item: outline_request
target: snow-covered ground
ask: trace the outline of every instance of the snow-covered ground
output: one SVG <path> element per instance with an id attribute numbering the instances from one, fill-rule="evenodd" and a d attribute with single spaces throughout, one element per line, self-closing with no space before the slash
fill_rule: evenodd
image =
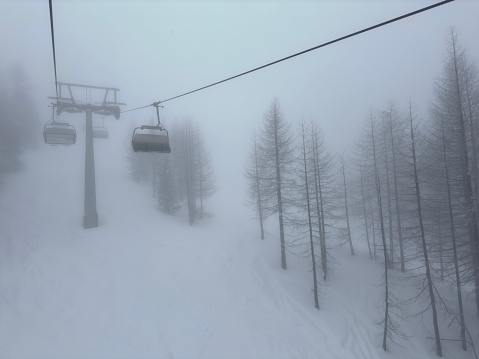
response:
<path id="1" fill-rule="evenodd" d="M 112 139 L 107 141 L 95 140 L 99 228 L 82 230 L 83 200 L 83 135 L 75 147 L 57 147 L 42 146 L 24 156 L 25 170 L 6 177 L 0 197 L 0 358 L 312 358 L 339 359 L 410 358 L 415 359 L 434 358 L 433 341 L 429 339 L 420 316 L 400 323 L 408 338 L 385 354 L 381 348 L 381 265 L 370 260 L 364 245 L 356 242 L 356 256 L 351 258 L 346 247 L 331 250 L 336 260 L 330 281 L 321 285 L 320 311 L 314 309 L 308 259 L 288 252 L 288 271 L 280 270 L 279 244 L 275 234 L 275 222 L 268 223 L 269 234 L 264 242 L 259 239 L 257 225 L 240 201 L 234 202 L 230 191 L 223 186 L 211 204 L 214 216 L 189 227 L 184 216 L 171 217 L 159 213 L 149 187 L 136 184 L 129 177 L 125 158 L 129 148 L 121 134 L 111 130 Z M 472 353 L 462 354 L 458 342 L 447 342 L 445 356 L 451 358 L 472 358 Z M 416 292 L 406 276 L 400 291 L 405 298 Z M 448 323 L 443 322 L 444 337 L 457 338 L 457 333 L 446 329 Z M 428 324 L 428 313 L 421 318 Z"/>

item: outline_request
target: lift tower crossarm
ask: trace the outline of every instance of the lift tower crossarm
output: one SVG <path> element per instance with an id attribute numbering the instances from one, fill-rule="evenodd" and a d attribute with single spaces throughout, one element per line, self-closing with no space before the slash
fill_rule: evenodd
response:
<path id="1" fill-rule="evenodd" d="M 120 91 L 118 88 L 110 87 L 95 86 L 79 84 L 70 83 L 62 82 L 58 82 L 59 87 L 60 86 L 64 85 L 66 86 L 79 87 L 93 89 L 100 89 L 107 90 Z"/>
<path id="2" fill-rule="evenodd" d="M 83 88 L 91 90 L 105 90 L 105 94 L 101 105 L 126 105 L 126 103 L 117 102 L 117 94 L 120 90 L 118 88 L 112 87 L 94 86 L 79 84 L 70 83 L 62 82 L 57 82 L 59 97 L 47 97 L 50 99 L 54 99 L 62 101 L 68 101 L 72 103 L 78 103 L 73 95 L 72 88 Z M 62 87 L 66 87 L 71 97 L 62 97 Z M 108 95 L 111 90 L 113 94 L 113 101 L 108 101 Z"/>

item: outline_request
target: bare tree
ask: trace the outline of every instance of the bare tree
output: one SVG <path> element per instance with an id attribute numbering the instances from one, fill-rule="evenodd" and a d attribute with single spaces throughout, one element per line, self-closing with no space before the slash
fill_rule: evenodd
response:
<path id="1" fill-rule="evenodd" d="M 319 126 L 313 123 L 311 129 L 312 157 L 312 165 L 314 184 L 312 191 L 315 204 L 312 208 L 315 210 L 316 226 L 318 230 L 320 245 L 321 266 L 324 280 L 327 280 L 328 272 L 328 253 L 327 244 L 328 240 L 327 221 L 327 217 L 334 218 L 332 213 L 336 206 L 335 201 L 336 194 L 335 189 L 336 176 L 333 158 L 320 131 Z"/>
<path id="2" fill-rule="evenodd" d="M 378 202 L 379 215 L 382 241 L 384 258 L 384 272 L 385 294 L 385 310 L 384 319 L 383 342 L 383 350 L 387 352 L 387 339 L 391 330 L 390 325 L 390 317 L 389 308 L 390 300 L 389 285 L 388 268 L 389 264 L 385 233 L 384 228 L 383 212 L 382 207 L 381 184 L 379 179 L 379 175 L 377 166 L 376 147 L 374 132 L 374 119 L 372 115 L 372 109 L 369 119 L 371 131 L 371 135 L 373 152 L 375 183 L 376 190 Z"/>
<path id="3" fill-rule="evenodd" d="M 432 279 L 425 234 L 421 206 L 421 197 L 419 179 L 417 167 L 416 144 L 415 133 L 416 131 L 413 125 L 413 120 L 412 109 L 410 105 L 409 115 L 410 119 L 411 143 L 411 148 L 413 164 L 415 186 L 416 190 L 416 196 L 418 217 L 420 230 L 422 247 L 424 262 L 426 273 L 427 284 L 429 292 L 430 305 L 432 310 L 434 331 L 435 332 L 436 350 L 436 354 L 441 357 L 442 355 L 442 348 L 439 330 L 437 312 L 436 304 L 435 300 L 434 287 Z"/>
<path id="4" fill-rule="evenodd" d="M 310 254 L 311 254 L 313 278 L 313 288 L 315 308 L 319 310 L 319 298 L 315 252 L 315 243 L 313 231 L 313 221 L 312 206 L 310 194 L 310 183 L 309 178 L 311 170 L 308 167 L 308 157 L 311 158 L 312 150 L 311 146 L 307 146 L 307 138 L 304 121 L 302 119 L 301 126 L 301 131 L 300 133 L 301 141 L 303 172 L 303 196 L 306 203 L 306 209 L 308 229 Z M 306 152 L 308 147 L 308 153 Z"/>
<path id="5" fill-rule="evenodd" d="M 344 195 L 344 204 L 345 212 L 347 235 L 348 242 L 350 247 L 351 255 L 355 255 L 351 237 L 350 224 L 349 218 L 348 199 L 345 169 L 344 156 L 341 157 L 342 171 Z"/>
<path id="6" fill-rule="evenodd" d="M 261 174 L 260 155 L 256 136 L 254 136 L 252 147 L 246 166 L 245 173 L 248 183 L 249 191 L 248 189 L 249 204 L 254 207 L 258 216 L 260 227 L 260 235 L 261 239 L 264 239 L 264 228 L 263 224 L 266 217 L 263 207 L 264 207 L 264 194 Z"/>
<path id="7" fill-rule="evenodd" d="M 447 155 L 446 144 L 446 140 L 444 128 L 444 124 L 442 122 L 442 140 L 443 148 L 444 168 L 444 172 L 446 183 L 448 199 L 448 206 L 450 222 L 451 238 L 452 239 L 454 264 L 456 284 L 458 300 L 459 311 L 461 330 L 461 341 L 463 350 L 467 350 L 466 338 L 465 334 L 466 330 L 466 326 L 465 322 L 463 305 L 461 285 L 458 257 L 457 252 L 456 235 L 454 225 L 454 219 L 451 196 L 450 180 L 448 167 L 447 162 L 448 162 Z"/>
<path id="8" fill-rule="evenodd" d="M 36 113 L 35 102 L 32 96 L 29 81 L 27 75 L 19 65 L 15 65 L 8 68 L 7 76 L 0 73 L 0 176 L 5 173 L 21 170 L 20 155 L 25 148 L 31 148 L 38 143 L 41 136 L 40 124 L 37 120 L 38 116 Z"/>
<path id="9" fill-rule="evenodd" d="M 401 154 L 398 147 L 398 139 L 401 140 L 403 132 L 399 120 L 399 115 L 396 110 L 392 101 L 390 101 L 389 107 L 385 114 L 388 119 L 389 131 L 389 138 L 391 150 L 393 178 L 394 194 L 396 218 L 397 224 L 398 240 L 400 256 L 400 267 L 402 272 L 405 272 L 405 260 L 403 240 L 400 205 L 398 185 L 398 179 L 400 175 L 399 170 L 398 158 Z M 392 224 L 391 226 L 391 232 L 392 230 Z"/>
<path id="10" fill-rule="evenodd" d="M 357 195 L 352 198 L 356 200 L 354 215 L 361 216 L 365 224 L 365 235 L 372 258 L 376 260 L 381 241 L 377 241 L 377 237 L 381 237 L 380 231 L 381 223 L 384 219 L 382 208 L 382 197 L 381 200 L 381 208 L 379 208 L 378 183 L 381 181 L 379 171 L 379 160 L 377 152 L 378 143 L 377 139 L 377 130 L 375 124 L 376 121 L 371 108 L 370 114 L 365 121 L 362 127 L 360 139 L 356 145 L 356 150 L 353 159 L 356 169 L 356 174 L 359 178 L 353 182 Z M 368 242 L 372 236 L 372 243 Z"/>
<path id="11" fill-rule="evenodd" d="M 363 218 L 364 218 L 365 230 L 368 248 L 369 254 L 371 259 L 373 259 L 373 254 L 371 248 L 369 233 L 368 221 L 368 217 L 366 207 L 366 200 L 364 192 L 364 184 L 363 175 L 362 164 L 360 164 L 359 166 L 360 174 L 359 172 L 360 180 L 361 199 Z"/>
<path id="12" fill-rule="evenodd" d="M 195 170 L 197 174 L 196 189 L 195 193 L 199 200 L 199 204 L 198 215 L 200 219 L 204 217 L 205 213 L 205 200 L 213 195 L 216 191 L 216 184 L 214 172 L 209 151 L 206 146 L 199 127 L 196 127 L 196 148 L 193 153 L 196 153 L 195 160 Z"/>
<path id="13" fill-rule="evenodd" d="M 190 118 L 173 124 L 169 132 L 170 142 L 174 151 L 168 154 L 148 153 L 130 153 L 128 158 L 130 163 L 130 173 L 133 179 L 138 182 L 151 182 L 153 186 L 153 195 L 156 199 L 160 210 L 168 214 L 173 214 L 177 212 L 183 207 L 187 208 L 189 224 L 193 224 L 198 218 L 202 218 L 206 213 L 205 200 L 215 192 L 216 188 L 214 172 L 210 156 L 198 126 Z"/>
<path id="14" fill-rule="evenodd" d="M 281 110 L 277 98 L 272 103 L 269 110 L 264 117 L 262 130 L 260 134 L 260 152 L 262 156 L 261 162 L 265 173 L 265 182 L 266 210 L 271 213 L 277 213 L 279 218 L 280 243 L 281 251 L 281 265 L 282 269 L 287 269 L 286 259 L 285 224 L 285 220 L 286 190 L 290 184 L 290 178 L 287 176 L 291 175 L 290 169 L 293 163 L 293 136 Z"/>
<path id="15" fill-rule="evenodd" d="M 178 197 L 177 190 L 175 184 L 177 177 L 173 161 L 173 157 L 169 154 L 158 154 L 155 168 L 156 172 L 156 198 L 161 211 L 168 214 L 174 214 L 181 208 Z"/>
<path id="16" fill-rule="evenodd" d="M 464 100 L 464 85 L 461 80 L 459 72 L 459 65 L 460 58 L 456 35 L 452 29 L 451 34 L 451 58 L 454 71 L 454 79 L 455 89 L 453 89 L 455 95 L 457 115 L 459 121 L 461 141 L 462 146 L 460 148 L 463 159 L 462 165 L 464 181 L 464 195 L 470 216 L 469 221 L 471 247 L 472 251 L 473 274 L 475 287 L 476 305 L 479 316 L 479 232 L 477 216 L 477 210 L 474 199 L 474 195 L 471 174 L 471 167 L 476 167 L 477 163 L 470 166 L 469 162 L 466 133 L 466 127 L 464 111 L 462 104 Z"/>
<path id="17" fill-rule="evenodd" d="M 476 109 L 479 104 L 479 98 L 478 85 L 471 81 L 478 73 L 468 63 L 465 52 L 459 44 L 455 30 L 451 29 L 449 35 L 448 52 L 445 58 L 443 73 L 438 79 L 435 84 L 434 100 L 432 108 L 432 116 L 436 122 L 440 122 L 446 132 L 449 152 L 447 165 L 450 173 L 455 175 L 449 183 L 453 201 L 457 202 L 460 213 L 459 221 L 455 221 L 455 226 L 460 230 L 466 229 L 468 233 L 467 238 L 462 240 L 463 244 L 468 246 L 469 252 L 468 261 L 464 261 L 462 266 L 465 271 L 462 276 L 463 283 L 474 283 L 476 308 L 479 315 L 479 235 L 477 197 L 477 152 L 476 128 L 479 120 Z M 441 135 L 436 135 L 437 141 L 441 142 Z M 442 163 L 442 159 L 436 158 L 437 163 Z M 458 247 L 464 247 L 461 243 Z"/>
<path id="18" fill-rule="evenodd" d="M 392 202 L 390 184 L 390 171 L 388 147 L 389 144 L 387 140 L 387 131 L 385 123 L 387 123 L 383 115 L 382 117 L 382 123 L 383 127 L 382 130 L 383 144 L 384 166 L 386 181 L 386 194 L 388 214 L 387 213 L 389 236 L 389 265 L 392 267 L 394 264 L 394 250 L 393 227 Z"/>

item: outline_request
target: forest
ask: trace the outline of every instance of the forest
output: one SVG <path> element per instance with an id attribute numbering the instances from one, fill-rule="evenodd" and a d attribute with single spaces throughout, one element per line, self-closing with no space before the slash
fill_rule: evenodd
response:
<path id="1" fill-rule="evenodd" d="M 385 351 L 401 332 L 395 322 L 398 307 L 407 306 L 407 301 L 398 301 L 393 282 L 401 279 L 395 273 L 400 272 L 424 278 L 416 296 L 426 298 L 434 329 L 435 351 L 438 356 L 443 356 L 441 336 L 438 324 L 438 311 L 446 311 L 453 322 L 458 323 L 458 332 L 463 350 L 476 340 L 470 336 L 463 308 L 464 298 L 474 297 L 477 317 L 479 310 L 479 243 L 478 220 L 479 190 L 478 150 L 479 112 L 479 71 L 476 59 L 470 59 L 455 30 L 451 29 L 448 35 L 443 67 L 434 84 L 434 93 L 427 116 L 423 118 L 416 115 L 413 98 L 407 106 L 399 106 L 392 99 L 380 109 L 371 109 L 364 117 L 361 131 L 353 152 L 338 154 L 332 152 L 317 121 L 301 120 L 295 127 L 285 119 L 278 99 L 274 99 L 264 117 L 262 127 L 252 141 L 249 159 L 244 169 L 249 185 L 249 203 L 256 213 L 259 224 L 259 238 L 264 239 L 263 221 L 274 215 L 278 217 L 281 268 L 287 269 L 287 246 L 301 246 L 311 262 L 313 298 L 315 308 L 320 309 L 319 286 L 327 281 L 331 258 L 328 251 L 339 239 L 349 250 L 354 257 L 354 240 L 366 240 L 370 258 L 383 264 L 383 335 L 382 346 Z M 445 303 L 437 286 L 440 281 L 455 289 L 455 303 Z M 285 236 L 286 228 L 296 235 L 289 242 Z"/>
<path id="2" fill-rule="evenodd" d="M 162 212 L 171 215 L 175 214 L 184 207 L 187 211 L 190 226 L 197 220 L 209 215 L 204 201 L 215 193 L 216 187 L 215 176 L 209 151 L 205 144 L 199 125 L 190 118 L 176 122 L 170 133 L 170 142 L 175 150 L 170 154 L 131 152 L 128 158 L 131 177 L 137 182 L 152 184 L 152 196 L 157 199 L 158 207 Z"/>
<path id="3" fill-rule="evenodd" d="M 22 151 L 26 149 L 33 149 L 39 142 L 38 133 L 41 133 L 40 124 L 37 120 L 35 99 L 31 92 L 31 85 L 28 80 L 28 76 L 19 65 L 14 65 L 4 71 L 0 71 L 0 182 L 3 175 L 20 170 L 22 166 L 20 158 Z"/>

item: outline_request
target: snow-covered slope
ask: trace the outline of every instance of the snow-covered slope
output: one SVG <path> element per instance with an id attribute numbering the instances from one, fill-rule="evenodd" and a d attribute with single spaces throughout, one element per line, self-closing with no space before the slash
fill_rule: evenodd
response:
<path id="1" fill-rule="evenodd" d="M 380 266 L 368 259 L 366 251 L 359 244 L 356 257 L 349 256 L 346 249 L 338 248 L 333 251 L 336 261 L 330 282 L 321 286 L 321 311 L 314 310 L 308 259 L 289 253 L 287 271 L 281 270 L 279 264 L 279 244 L 272 233 L 263 241 L 259 240 L 256 226 L 240 202 L 224 201 L 230 192 L 222 188 L 216 200 L 215 215 L 190 227 L 182 216 L 170 217 L 159 212 L 148 188 L 129 180 L 125 157 L 128 150 L 126 141 L 95 141 L 99 228 L 82 230 L 83 200 L 83 146 L 81 141 L 72 147 L 39 147 L 37 151 L 24 155 L 25 170 L 6 178 L 0 198 L 0 358 L 332 358 L 433 358 L 432 342 L 412 336 L 402 347 L 394 347 L 390 353 L 382 353 L 380 319 Z M 274 223 L 270 223 L 269 231 L 274 233 Z"/>

